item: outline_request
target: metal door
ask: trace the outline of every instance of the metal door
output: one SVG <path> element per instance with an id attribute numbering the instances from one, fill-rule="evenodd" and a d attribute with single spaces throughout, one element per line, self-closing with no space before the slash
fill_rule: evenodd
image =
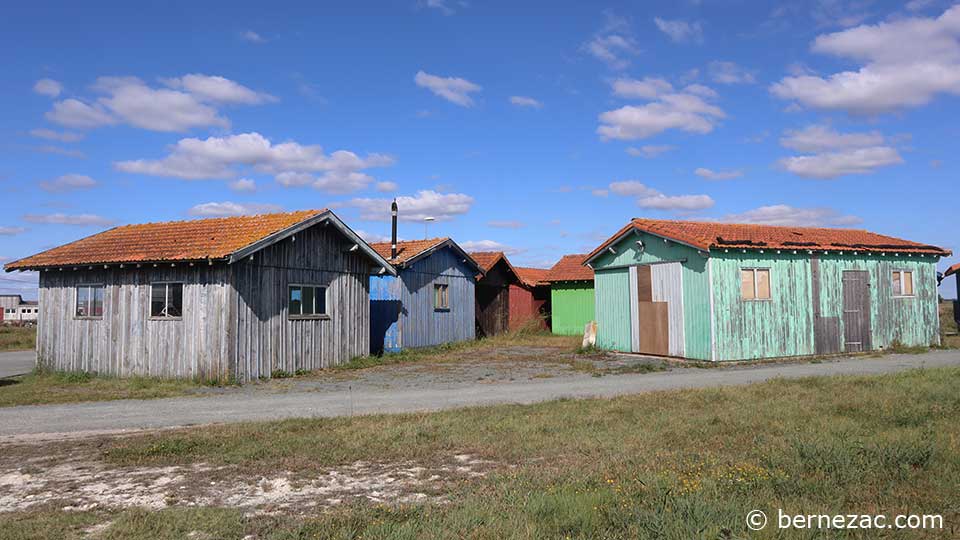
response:
<path id="1" fill-rule="evenodd" d="M 842 276 L 844 342 L 844 351 L 849 352 L 859 352 L 871 350 L 870 319 L 870 304 L 868 272 L 864 271 L 844 271 Z"/>

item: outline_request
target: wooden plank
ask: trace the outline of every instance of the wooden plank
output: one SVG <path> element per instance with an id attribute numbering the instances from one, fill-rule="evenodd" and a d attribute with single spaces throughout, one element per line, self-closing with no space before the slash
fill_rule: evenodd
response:
<path id="1" fill-rule="evenodd" d="M 665 356 L 669 354 L 669 323 L 668 302 L 638 302 L 640 340 L 638 352 Z"/>
<path id="2" fill-rule="evenodd" d="M 637 267 L 637 293 L 639 302 L 653 302 L 652 274 L 650 265 L 642 265 Z"/>

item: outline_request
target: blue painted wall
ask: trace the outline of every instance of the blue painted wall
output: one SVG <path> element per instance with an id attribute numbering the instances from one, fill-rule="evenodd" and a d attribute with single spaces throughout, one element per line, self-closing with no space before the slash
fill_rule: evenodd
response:
<path id="1" fill-rule="evenodd" d="M 371 352 L 394 352 L 406 348 L 423 347 L 475 339 L 475 283 L 474 270 L 461 262 L 461 258 L 452 249 L 446 248 L 418 261 L 409 268 L 401 270 L 398 277 L 384 276 L 371 276 Z M 441 311 L 434 308 L 434 285 L 438 283 L 447 284 L 450 309 Z"/>

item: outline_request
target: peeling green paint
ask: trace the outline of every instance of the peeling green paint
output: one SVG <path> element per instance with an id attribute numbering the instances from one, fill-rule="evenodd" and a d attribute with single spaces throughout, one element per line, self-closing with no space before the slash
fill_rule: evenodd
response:
<path id="1" fill-rule="evenodd" d="M 553 333 L 561 335 L 582 335 L 586 324 L 595 319 L 595 302 L 594 287 L 592 282 L 562 282 L 551 284 L 551 324 Z"/>

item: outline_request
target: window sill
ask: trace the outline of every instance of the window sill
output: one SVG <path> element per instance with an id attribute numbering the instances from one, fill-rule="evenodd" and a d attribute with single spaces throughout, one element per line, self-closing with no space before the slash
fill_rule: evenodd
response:
<path id="1" fill-rule="evenodd" d="M 292 315 L 288 316 L 288 320 L 330 320 L 330 316 L 325 314 L 321 315 Z"/>
<path id="2" fill-rule="evenodd" d="M 76 320 L 103 320 L 103 316 L 74 316 L 75 321 Z"/>
<path id="3" fill-rule="evenodd" d="M 163 317 L 151 316 L 147 319 L 153 321 L 178 321 L 184 319 L 181 317 Z"/>
<path id="4" fill-rule="evenodd" d="M 434 311 L 437 312 L 449 312 L 452 310 L 449 308 L 434 308 Z"/>
<path id="5" fill-rule="evenodd" d="M 755 303 L 770 302 L 774 299 L 768 298 L 764 298 L 766 299 L 741 299 L 742 302 Z"/>
<path id="6" fill-rule="evenodd" d="M 893 298 L 898 299 L 907 299 L 916 298 L 916 295 L 893 295 Z"/>

